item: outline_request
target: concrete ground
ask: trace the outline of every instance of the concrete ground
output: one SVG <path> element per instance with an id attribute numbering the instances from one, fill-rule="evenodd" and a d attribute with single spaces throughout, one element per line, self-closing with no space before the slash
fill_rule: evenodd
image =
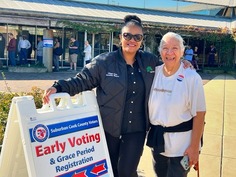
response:
<path id="1" fill-rule="evenodd" d="M 236 146 L 236 90 L 235 92 L 236 84 L 235 77 L 227 75 L 218 75 L 205 74 L 199 73 L 202 77 L 203 81 L 206 98 L 207 107 L 206 122 L 204 134 L 204 144 L 200 158 L 200 177 L 236 177 L 236 151 L 233 150 Z M 34 86 L 45 89 L 52 85 L 55 80 L 61 79 L 65 79 L 69 77 L 73 77 L 75 73 L 63 71 L 62 72 L 50 73 L 20 73 L 4 72 L 2 76 L 0 76 L 0 91 L 27 92 Z M 138 168 L 140 177 L 155 177 L 152 168 L 152 160 L 149 148 L 146 146 Z M 188 177 L 195 177 L 198 175 L 192 168 Z"/>
<path id="2" fill-rule="evenodd" d="M 67 78 L 75 76 L 77 74 L 74 72 L 69 72 L 65 69 L 59 72 L 45 73 L 37 73 L 15 72 L 1 71 L 0 69 L 0 91 L 9 91 L 9 90 L 13 92 L 27 92 L 31 91 L 32 87 L 36 86 L 42 89 L 46 89 L 54 83 L 54 81 L 61 79 L 67 79 Z M 209 81 L 217 75 L 199 73 L 203 79 L 203 84 L 207 83 Z"/>

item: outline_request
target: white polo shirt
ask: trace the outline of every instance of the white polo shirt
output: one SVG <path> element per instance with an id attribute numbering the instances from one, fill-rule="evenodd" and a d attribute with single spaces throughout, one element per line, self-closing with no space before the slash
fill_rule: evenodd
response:
<path id="1" fill-rule="evenodd" d="M 160 125 L 165 127 L 174 126 L 189 120 L 197 114 L 195 113 L 202 111 L 206 111 L 206 108 L 204 92 L 201 76 L 194 70 L 189 69 L 184 69 L 182 63 L 178 70 L 174 75 L 168 77 L 164 76 L 163 71 L 163 65 L 156 67 L 155 72 L 155 76 L 151 90 L 150 94 L 149 103 L 149 110 L 150 120 L 151 124 L 156 125 Z M 182 156 L 187 148 L 190 144 L 191 138 L 191 134 L 192 130 L 186 132 L 164 133 L 165 147 L 165 152 L 161 154 L 169 157 L 173 157 Z"/>

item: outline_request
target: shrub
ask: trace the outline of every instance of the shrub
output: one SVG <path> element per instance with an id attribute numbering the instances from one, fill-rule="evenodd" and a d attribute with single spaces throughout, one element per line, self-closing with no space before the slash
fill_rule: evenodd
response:
<path id="1" fill-rule="evenodd" d="M 8 115 L 10 108 L 11 101 L 14 96 L 18 96 L 18 94 L 14 93 L 15 94 L 11 93 L 10 94 L 8 93 L 0 92 L 0 144 L 2 144 L 2 142 L 4 134 L 6 124 Z"/>
<path id="2" fill-rule="evenodd" d="M 32 87 L 32 88 L 31 92 L 25 93 L 26 92 L 18 93 L 13 93 L 9 91 L 10 92 L 0 92 L 0 145 L 2 144 L 4 133 L 7 121 L 8 115 L 8 114 L 10 110 L 11 100 L 12 102 L 13 97 L 20 96 L 30 95 L 34 97 L 34 101 L 35 101 L 36 108 L 41 108 L 42 106 L 42 100 L 43 92 L 45 92 L 41 89 L 36 87 Z"/>

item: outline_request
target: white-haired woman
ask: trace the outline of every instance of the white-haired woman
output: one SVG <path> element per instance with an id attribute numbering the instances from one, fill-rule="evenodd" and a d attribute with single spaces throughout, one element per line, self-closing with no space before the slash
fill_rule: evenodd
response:
<path id="1" fill-rule="evenodd" d="M 150 94 L 149 101 L 149 112 L 151 127 L 148 137 L 147 145 L 152 147 L 153 163 L 155 172 L 158 177 L 186 177 L 189 171 L 189 167 L 197 163 L 199 158 L 200 142 L 202 136 L 204 125 L 204 119 L 206 111 L 205 100 L 202 79 L 196 71 L 189 68 L 183 69 L 181 59 L 184 53 L 184 49 L 183 40 L 181 36 L 173 32 L 169 32 L 164 35 L 160 43 L 159 51 L 163 61 L 163 65 L 155 67 L 155 75 Z M 187 155 L 189 162 L 187 169 L 183 168 L 180 162 L 183 157 Z"/>

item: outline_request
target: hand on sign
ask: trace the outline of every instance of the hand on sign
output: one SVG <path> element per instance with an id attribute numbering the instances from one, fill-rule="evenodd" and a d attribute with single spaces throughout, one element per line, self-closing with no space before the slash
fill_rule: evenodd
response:
<path id="1" fill-rule="evenodd" d="M 43 100 L 43 104 L 48 104 L 50 100 L 49 97 L 50 95 L 56 93 L 57 91 L 58 90 L 54 87 L 51 87 L 46 90 L 45 91 L 43 95 L 42 102 Z"/>

